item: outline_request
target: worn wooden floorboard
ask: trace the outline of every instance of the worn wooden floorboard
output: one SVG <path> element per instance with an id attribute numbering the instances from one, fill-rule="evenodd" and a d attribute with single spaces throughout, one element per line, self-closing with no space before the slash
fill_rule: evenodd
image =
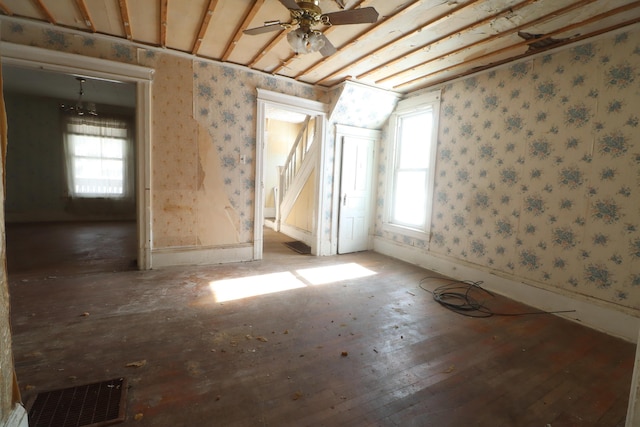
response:
<path id="1" fill-rule="evenodd" d="M 7 225 L 7 244 L 15 366 L 25 401 L 38 392 L 124 376 L 129 379 L 127 419 L 123 425 L 140 426 L 543 426 L 620 426 L 624 424 L 635 351 L 634 345 L 551 315 L 501 316 L 479 319 L 461 316 L 441 307 L 418 283 L 426 276 L 423 287 L 431 291 L 444 282 L 436 274 L 372 252 L 319 258 L 295 253 L 281 243 L 290 238 L 265 230 L 264 261 L 225 265 L 171 268 L 141 272 L 133 269 L 135 254 L 135 225 L 127 223 Z M 301 288 L 220 302 L 213 286 L 223 281 L 253 278 L 261 287 L 276 273 L 302 281 Z M 328 278 L 329 270 L 349 265 L 368 270 L 372 275 L 313 285 L 309 278 L 310 269 L 327 268 L 319 277 Z M 530 312 L 532 308 L 498 296 L 487 301 L 496 312 L 511 313 Z"/>

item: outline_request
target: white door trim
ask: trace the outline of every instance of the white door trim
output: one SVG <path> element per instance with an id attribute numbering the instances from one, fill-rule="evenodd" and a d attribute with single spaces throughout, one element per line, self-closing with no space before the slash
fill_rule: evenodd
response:
<path id="1" fill-rule="evenodd" d="M 258 260 L 263 259 L 263 226 L 265 197 L 264 178 L 266 158 L 265 154 L 266 142 L 265 134 L 266 130 L 265 123 L 267 116 L 267 106 L 315 116 L 319 118 L 317 121 L 320 147 L 316 169 L 316 192 L 317 198 L 315 203 L 314 222 L 312 253 L 316 253 L 321 244 L 321 233 L 318 231 L 322 229 L 322 200 L 324 176 L 322 165 L 326 134 L 326 118 L 328 105 L 318 101 L 310 100 L 263 89 L 257 87 L 256 162 L 255 185 L 254 240 L 253 259 Z"/>
<path id="2" fill-rule="evenodd" d="M 151 199 L 151 86 L 154 70 L 151 68 L 122 63 L 35 47 L 3 42 L 0 45 L 0 54 L 2 58 L 2 63 L 23 67 L 84 76 L 94 78 L 136 83 L 137 88 L 136 98 L 137 152 L 137 181 L 136 196 L 137 216 L 138 268 L 144 270 L 152 268 L 151 249 L 152 224 Z"/>

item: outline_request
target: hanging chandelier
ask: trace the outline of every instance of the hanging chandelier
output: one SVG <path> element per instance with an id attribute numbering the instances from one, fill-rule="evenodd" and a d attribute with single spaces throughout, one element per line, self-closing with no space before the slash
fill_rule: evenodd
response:
<path id="1" fill-rule="evenodd" d="M 76 79 L 79 83 L 79 89 L 77 102 L 74 104 L 70 104 L 60 103 L 60 109 L 65 113 L 70 114 L 74 114 L 80 116 L 90 115 L 91 116 L 98 116 L 95 103 L 91 102 L 86 103 L 86 107 L 82 99 L 84 94 L 83 85 L 86 81 L 83 77 L 76 77 Z"/>

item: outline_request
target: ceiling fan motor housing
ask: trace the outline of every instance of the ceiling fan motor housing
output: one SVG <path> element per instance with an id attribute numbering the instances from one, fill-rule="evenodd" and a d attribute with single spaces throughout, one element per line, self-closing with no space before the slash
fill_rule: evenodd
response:
<path id="1" fill-rule="evenodd" d="M 301 10 L 291 10 L 292 15 L 294 19 L 298 21 L 300 27 L 305 28 L 309 28 L 313 26 L 318 25 L 321 21 L 322 12 L 319 6 L 319 0 L 313 0 L 309 1 L 298 1 L 297 3 Z"/>

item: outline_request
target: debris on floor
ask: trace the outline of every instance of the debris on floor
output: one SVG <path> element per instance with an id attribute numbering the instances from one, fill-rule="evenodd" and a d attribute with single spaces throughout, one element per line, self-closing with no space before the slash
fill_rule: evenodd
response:
<path id="1" fill-rule="evenodd" d="M 137 361 L 128 363 L 124 366 L 129 367 L 133 367 L 137 368 L 145 366 L 147 362 L 145 358 L 144 360 Z"/>

